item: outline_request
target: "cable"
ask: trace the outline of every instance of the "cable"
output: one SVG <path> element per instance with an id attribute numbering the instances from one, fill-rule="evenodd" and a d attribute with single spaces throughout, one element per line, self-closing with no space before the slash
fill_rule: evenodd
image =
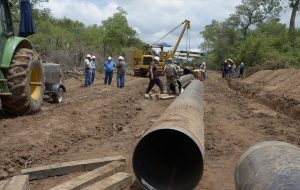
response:
<path id="1" fill-rule="evenodd" d="M 164 38 L 173 32 L 180 27 L 180 26 L 184 24 L 185 23 L 181 23 L 181 24 L 177 26 L 168 33 L 152 44 L 153 45 L 157 43 Z"/>

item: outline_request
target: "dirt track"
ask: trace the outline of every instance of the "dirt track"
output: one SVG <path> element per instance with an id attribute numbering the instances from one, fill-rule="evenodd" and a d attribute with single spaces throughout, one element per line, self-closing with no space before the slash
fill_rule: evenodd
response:
<path id="1" fill-rule="evenodd" d="M 46 102 L 41 112 L 35 116 L 9 117 L 2 112 L 0 114 L 0 179 L 19 173 L 21 168 L 66 161 L 94 158 L 100 156 L 123 155 L 127 158 L 127 171 L 132 173 L 131 162 L 131 155 L 135 144 L 141 136 L 174 100 L 161 101 L 145 100 L 143 96 L 148 80 L 144 78 L 136 78 L 128 76 L 125 90 L 116 89 L 115 85 L 111 87 L 102 85 L 102 80 L 99 76 L 95 85 L 89 88 L 80 87 L 82 80 L 72 79 L 66 81 L 67 91 L 65 104 L 57 105 Z M 208 72 L 208 79 L 205 83 L 205 143 L 206 149 L 205 170 L 203 178 L 197 189 L 224 190 L 234 190 L 233 174 L 236 161 L 247 148 L 257 142 L 268 140 L 282 140 L 296 145 L 300 145 L 300 121 L 291 118 L 275 111 L 253 97 L 240 93 L 229 88 L 226 81 L 221 79 L 218 73 Z M 78 174 L 73 175 L 31 182 L 30 189 L 47 189 Z M 131 189 L 140 189 L 136 184 Z"/>

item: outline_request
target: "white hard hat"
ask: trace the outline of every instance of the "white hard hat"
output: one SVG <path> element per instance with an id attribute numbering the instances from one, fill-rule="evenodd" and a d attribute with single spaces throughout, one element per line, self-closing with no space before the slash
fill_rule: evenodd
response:
<path id="1" fill-rule="evenodd" d="M 87 58 L 91 58 L 91 55 L 89 54 L 86 55 Z"/>
<path id="2" fill-rule="evenodd" d="M 90 58 L 95 59 L 96 59 L 96 55 L 95 57 L 94 55 Z"/>
<path id="3" fill-rule="evenodd" d="M 241 65 L 244 65 L 244 63 L 241 63 Z"/>
<path id="4" fill-rule="evenodd" d="M 109 55 L 108 60 L 112 60 L 112 59 Z"/>
<path id="5" fill-rule="evenodd" d="M 173 59 L 171 58 L 166 59 L 169 61 L 173 61 Z"/>
<path id="6" fill-rule="evenodd" d="M 160 58 L 156 56 L 155 55 L 154 60 L 155 60 L 159 62 Z"/>
<path id="7" fill-rule="evenodd" d="M 205 62 L 202 63 L 205 67 L 206 63 Z"/>
<path id="8" fill-rule="evenodd" d="M 119 55 L 118 60 L 124 60 L 124 59 L 121 55 L 120 57 Z"/>

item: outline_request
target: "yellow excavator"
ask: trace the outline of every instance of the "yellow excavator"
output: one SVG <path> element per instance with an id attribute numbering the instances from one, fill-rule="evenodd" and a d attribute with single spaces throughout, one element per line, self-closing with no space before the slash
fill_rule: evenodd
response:
<path id="1" fill-rule="evenodd" d="M 136 50 L 132 52 L 133 62 L 132 66 L 134 72 L 134 76 L 139 76 L 143 77 L 147 76 L 147 75 L 149 71 L 149 65 L 153 60 L 156 55 L 155 51 L 153 49 L 157 48 L 160 49 L 159 58 L 160 56 L 160 62 L 158 65 L 158 71 L 161 75 L 166 61 L 169 58 L 174 58 L 174 56 L 186 30 L 188 31 L 190 28 L 190 20 L 186 20 L 172 30 L 167 34 L 151 45 L 146 45 L 144 49 L 142 50 Z M 182 26 L 183 24 L 183 28 L 176 43 L 173 50 L 165 52 L 164 49 L 166 47 L 171 47 L 171 46 L 165 43 L 158 43 L 159 41 L 174 31 L 178 28 Z"/>

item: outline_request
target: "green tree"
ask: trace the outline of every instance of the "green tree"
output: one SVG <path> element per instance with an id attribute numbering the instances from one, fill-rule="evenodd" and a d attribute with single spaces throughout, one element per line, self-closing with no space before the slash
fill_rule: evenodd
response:
<path id="1" fill-rule="evenodd" d="M 296 46 L 296 29 L 295 25 L 297 12 L 299 10 L 300 6 L 300 0 L 289 0 L 289 4 L 292 9 L 292 12 L 290 20 L 289 30 L 290 38 L 293 48 L 294 47 Z"/>
<path id="2" fill-rule="evenodd" d="M 279 20 L 280 13 L 282 10 L 282 8 L 280 4 L 280 0 L 242 0 L 242 1 L 241 5 L 237 6 L 236 9 L 236 15 L 239 17 L 240 21 L 240 26 L 242 27 L 244 40 L 245 39 L 250 26 L 259 24 L 268 19 L 271 20 Z"/>
<path id="3" fill-rule="evenodd" d="M 142 42 L 138 39 L 138 35 L 136 31 L 131 27 L 129 25 L 126 17 L 127 15 L 126 11 L 125 11 L 120 7 L 118 7 L 116 12 L 113 16 L 102 22 L 102 26 L 104 34 L 104 38 L 102 40 L 103 54 L 105 55 L 109 54 L 113 54 L 122 52 L 124 48 L 130 47 L 130 46 L 138 44 Z"/>
<path id="4" fill-rule="evenodd" d="M 102 48 L 105 50 L 103 54 L 105 56 L 108 54 L 112 55 L 128 52 L 128 49 L 139 46 L 144 43 L 138 38 L 137 32 L 130 27 L 126 19 L 127 13 L 122 8 L 118 8 L 114 15 L 103 22 L 102 25 L 96 25 L 86 26 L 81 22 L 72 20 L 68 18 L 63 18 L 59 19 L 52 16 L 50 10 L 46 8 L 44 9 L 37 8 L 41 3 L 48 2 L 48 0 L 32 0 L 33 13 L 33 17 L 36 27 L 36 33 L 28 37 L 36 50 L 45 57 L 55 58 L 50 60 L 50 61 L 54 60 L 56 62 L 63 63 L 66 69 L 76 66 L 77 67 L 82 65 L 83 58 L 87 52 L 93 53 L 101 60 Z M 19 14 L 19 0 L 13 0 L 15 16 Z M 15 28 L 18 28 L 17 23 Z"/>
<path id="5" fill-rule="evenodd" d="M 12 4 L 12 10 L 16 16 L 19 16 L 20 10 L 20 0 L 10 0 L 10 1 Z M 42 4 L 40 3 L 49 2 L 49 0 L 31 0 L 31 5 L 33 9 L 35 9 L 40 5 Z"/>
<path id="6" fill-rule="evenodd" d="M 210 52 L 214 54 L 215 55 L 211 56 L 211 61 L 218 63 L 225 59 L 228 55 L 230 55 L 234 48 L 235 44 L 239 42 L 241 38 L 239 26 L 239 20 L 237 16 L 235 15 L 231 15 L 230 17 L 223 22 L 219 22 L 215 20 L 213 20 L 211 24 L 206 26 L 205 25 L 205 30 L 201 32 L 201 34 L 204 38 L 204 42 L 200 45 L 200 48 L 206 52 Z"/>
<path id="7" fill-rule="evenodd" d="M 290 22 L 289 31 L 291 32 L 295 32 L 295 26 L 296 18 L 296 14 L 300 7 L 300 0 L 289 0 L 289 4 L 292 9 L 292 13 L 291 15 Z"/>

